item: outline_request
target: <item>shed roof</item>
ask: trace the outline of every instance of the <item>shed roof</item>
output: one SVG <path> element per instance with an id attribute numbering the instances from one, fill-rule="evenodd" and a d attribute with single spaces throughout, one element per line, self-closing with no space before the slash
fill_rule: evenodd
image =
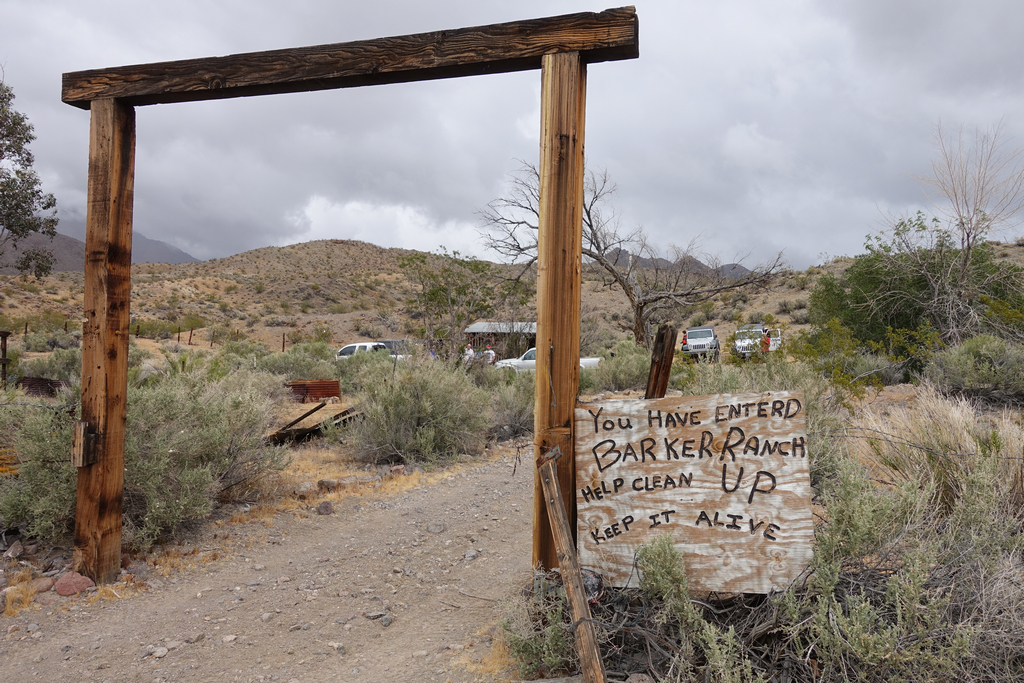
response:
<path id="1" fill-rule="evenodd" d="M 537 328 L 536 322 L 492 322 L 478 321 L 465 329 L 465 333 L 469 334 L 478 333 L 513 334 L 536 334 Z"/>

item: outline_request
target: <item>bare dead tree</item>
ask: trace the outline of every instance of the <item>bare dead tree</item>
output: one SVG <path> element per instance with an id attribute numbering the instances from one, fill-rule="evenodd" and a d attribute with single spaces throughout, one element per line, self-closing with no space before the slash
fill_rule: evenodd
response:
<path id="1" fill-rule="evenodd" d="M 930 195 L 936 215 L 929 220 L 921 211 L 915 216 L 890 217 L 887 227 L 869 239 L 868 250 L 878 263 L 873 273 L 883 281 L 864 306 L 884 319 L 902 310 L 916 310 L 933 325 L 946 343 L 956 344 L 984 329 L 1006 336 L 1022 336 L 1018 324 L 1000 311 L 1008 306 L 1007 297 L 1024 297 L 1024 282 L 1019 271 L 994 262 L 990 255 L 978 252 L 990 235 L 1009 229 L 1024 205 L 1024 150 L 1006 146 L 1001 124 L 988 131 L 977 130 L 967 137 L 962 128 L 950 136 L 938 125 L 936 129 L 937 158 L 932 165 L 932 176 L 921 179 L 931 187 Z"/>
<path id="2" fill-rule="evenodd" d="M 622 230 L 620 218 L 609 202 L 617 187 L 606 172 L 586 171 L 584 183 L 583 221 L 583 257 L 603 272 L 606 285 L 621 288 L 629 303 L 632 313 L 629 330 L 640 345 L 650 348 L 656 324 L 681 308 L 707 300 L 722 292 L 752 285 L 765 285 L 782 265 L 781 254 L 738 279 L 731 279 L 719 267 L 719 260 L 702 253 L 700 259 L 694 256 L 697 246 L 696 239 L 684 248 L 669 245 L 667 258 L 651 243 L 642 227 Z M 536 166 L 525 162 L 513 176 L 509 195 L 493 200 L 480 214 L 484 224 L 480 231 L 488 247 L 519 268 L 514 277 L 520 278 L 529 273 L 537 258 L 537 235 L 539 215 L 539 175 Z"/>

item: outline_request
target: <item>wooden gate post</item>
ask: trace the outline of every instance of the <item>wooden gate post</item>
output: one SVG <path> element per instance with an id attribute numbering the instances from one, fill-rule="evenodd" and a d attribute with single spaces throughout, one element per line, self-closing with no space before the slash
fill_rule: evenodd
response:
<path id="1" fill-rule="evenodd" d="M 93 446 L 94 461 L 79 468 L 75 530 L 75 568 L 102 584 L 115 580 L 120 569 L 127 379 L 135 138 L 135 108 L 114 99 L 92 100 L 89 154 L 82 366 L 82 399 L 81 418 Z"/>
<path id="2" fill-rule="evenodd" d="M 558 447 L 563 455 L 563 466 L 558 468 L 558 487 L 567 505 L 568 520 L 575 540 L 576 523 L 574 437 L 574 414 L 579 382 L 582 222 L 584 167 L 584 132 L 586 85 L 586 66 L 577 51 L 545 55 L 542 59 L 541 140 L 539 175 L 539 202 L 536 369 L 535 376 L 535 462 L 543 452 Z M 539 473 L 535 473 L 533 541 L 533 565 L 551 569 L 558 566 L 557 553 L 547 512 Z"/>

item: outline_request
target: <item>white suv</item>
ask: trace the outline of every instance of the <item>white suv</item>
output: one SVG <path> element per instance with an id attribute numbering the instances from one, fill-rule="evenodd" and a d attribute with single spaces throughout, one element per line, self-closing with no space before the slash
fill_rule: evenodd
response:
<path id="1" fill-rule="evenodd" d="M 338 350 L 337 355 L 338 358 L 347 358 L 358 352 L 371 351 L 381 351 L 388 352 L 387 346 L 379 342 L 352 343 Z"/>

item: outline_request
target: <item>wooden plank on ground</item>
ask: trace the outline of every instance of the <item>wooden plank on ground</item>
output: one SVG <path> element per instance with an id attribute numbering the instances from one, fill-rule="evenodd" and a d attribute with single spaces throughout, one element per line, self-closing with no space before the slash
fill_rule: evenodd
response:
<path id="1" fill-rule="evenodd" d="M 556 52 L 579 52 L 586 63 L 638 58 L 638 18 L 632 6 L 595 13 L 589 12 L 498 24 L 352 42 L 65 73 L 63 77 L 62 101 L 87 110 L 90 100 L 117 97 L 133 105 L 194 101 L 405 82 L 538 69 L 544 56 Z"/>
<path id="2" fill-rule="evenodd" d="M 539 214 L 537 280 L 537 346 L 535 380 L 535 458 L 557 446 L 564 455 L 558 475 L 563 499 L 571 502 L 567 512 L 572 530 L 576 529 L 574 498 L 575 482 L 573 418 L 579 387 L 584 125 L 586 81 L 586 66 L 578 53 L 547 54 L 543 60 L 541 96 L 541 149 L 539 171 Z M 540 482 L 535 479 L 533 565 L 553 569 L 558 562 Z"/>
<path id="3" fill-rule="evenodd" d="M 623 586 L 629 578 L 636 548 L 664 532 L 671 533 L 684 557 L 690 590 L 698 592 L 761 593 L 784 590 L 812 560 L 813 527 L 805 416 L 802 392 L 770 392 L 645 400 L 608 400 L 576 408 L 578 537 L 581 564 L 600 572 L 611 585 Z"/>
<path id="4" fill-rule="evenodd" d="M 81 421 L 88 423 L 86 431 L 94 437 L 94 462 L 78 469 L 75 545 L 75 568 L 101 584 L 115 580 L 120 570 L 127 379 L 135 140 L 135 115 L 132 107 L 110 99 L 92 101 L 89 155 L 86 254 L 84 277 L 84 313 L 82 347 L 82 394 Z"/>
<path id="5" fill-rule="evenodd" d="M 586 683 L 605 683 L 605 674 L 595 628 L 592 620 L 573 537 L 573 530 L 569 523 L 564 502 L 558 483 L 556 460 L 561 453 L 557 448 L 545 455 L 538 463 L 538 469 L 557 551 L 561 574 L 575 629 L 575 634 L 581 669 Z"/>

